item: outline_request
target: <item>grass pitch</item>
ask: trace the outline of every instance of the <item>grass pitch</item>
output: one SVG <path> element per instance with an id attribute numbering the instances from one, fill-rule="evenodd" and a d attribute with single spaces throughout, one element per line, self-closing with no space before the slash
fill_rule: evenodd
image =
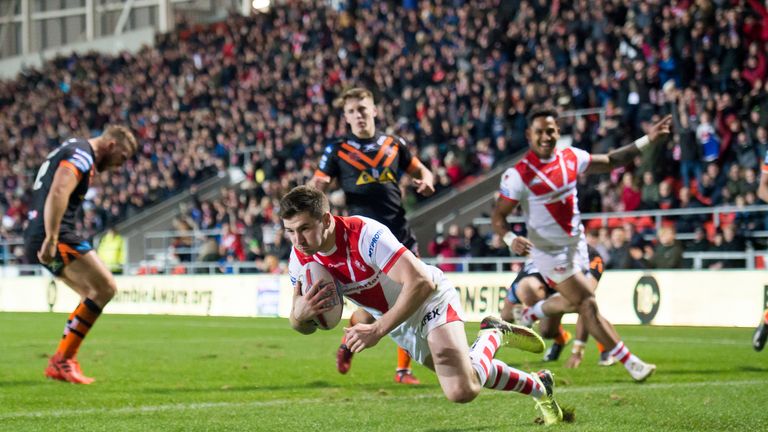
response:
<path id="1" fill-rule="evenodd" d="M 85 372 L 98 380 L 88 387 L 46 380 L 42 374 L 66 319 L 64 314 L 0 313 L 0 430 L 19 431 L 124 431 L 260 430 L 267 431 L 521 431 L 546 429 L 534 422 L 534 402 L 527 396 L 486 390 L 473 402 L 462 406 L 445 400 L 433 373 L 417 365 L 414 372 L 424 383 L 414 388 L 393 383 L 396 354 L 393 343 L 389 339 L 355 357 L 351 371 L 343 377 L 335 371 L 335 354 L 342 328 L 306 336 L 293 332 L 285 319 L 104 315 L 89 335 L 79 356 Z M 658 372 L 645 384 L 635 384 L 621 366 L 597 367 L 597 354 L 592 342 L 580 369 L 565 370 L 561 363 L 540 363 L 540 356 L 502 347 L 497 357 L 524 370 L 553 369 L 557 379 L 556 395 L 561 404 L 575 409 L 576 422 L 547 429 L 581 431 L 755 431 L 768 429 L 768 351 L 756 354 L 750 346 L 751 329 L 626 327 L 618 328 L 628 346 L 645 360 L 658 364 Z M 478 324 L 467 324 L 468 334 L 474 336 Z"/>

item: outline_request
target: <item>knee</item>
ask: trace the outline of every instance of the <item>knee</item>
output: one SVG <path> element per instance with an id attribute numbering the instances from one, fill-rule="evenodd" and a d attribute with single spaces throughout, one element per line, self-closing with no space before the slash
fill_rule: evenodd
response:
<path id="1" fill-rule="evenodd" d="M 117 286 L 116 282 L 114 278 L 109 278 L 93 286 L 89 287 L 90 297 L 101 302 L 102 304 L 106 304 L 108 302 L 116 295 L 117 291 Z"/>
<path id="2" fill-rule="evenodd" d="M 468 403 L 474 400 L 480 392 L 480 388 L 479 384 L 475 385 L 472 383 L 468 383 L 449 389 L 445 389 L 445 394 L 448 400 L 455 403 Z"/>
<path id="3" fill-rule="evenodd" d="M 587 315 L 592 316 L 596 315 L 598 310 L 596 300 L 593 294 L 582 299 L 581 303 L 579 305 L 579 313 L 583 315 Z"/>

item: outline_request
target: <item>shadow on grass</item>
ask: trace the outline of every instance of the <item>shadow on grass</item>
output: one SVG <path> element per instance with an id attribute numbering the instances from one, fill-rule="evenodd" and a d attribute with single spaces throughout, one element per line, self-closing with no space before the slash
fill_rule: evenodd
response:
<path id="1" fill-rule="evenodd" d="M 752 366 L 736 366 L 732 368 L 724 368 L 718 369 L 714 368 L 706 369 L 667 369 L 665 368 L 659 371 L 665 375 L 703 375 L 716 374 L 716 375 L 740 372 L 765 373 L 768 372 L 768 368 Z"/>
<path id="2" fill-rule="evenodd" d="M 382 396 L 390 396 L 397 393 L 410 392 L 431 392 L 440 389 L 439 385 L 425 384 L 415 386 L 392 383 L 356 384 L 332 383 L 327 381 L 318 380 L 308 382 L 302 385 L 291 384 L 282 386 L 274 385 L 267 385 L 263 386 L 255 385 L 241 385 L 231 386 L 223 383 L 219 386 L 196 387 L 160 388 L 148 388 L 144 390 L 145 393 L 162 394 L 205 393 L 220 392 L 224 393 L 229 392 L 265 392 L 286 391 L 293 392 L 299 389 L 309 390 L 314 389 L 320 389 L 328 391 L 347 391 L 353 388 L 356 392 L 365 391 L 378 394 Z"/>
<path id="3" fill-rule="evenodd" d="M 456 432 L 477 431 L 486 431 L 494 429 L 489 426 L 477 426 L 470 428 L 457 428 L 435 429 L 427 429 L 423 432 Z"/>
<path id="4" fill-rule="evenodd" d="M 768 372 L 768 368 L 764 367 L 758 367 L 751 365 L 748 365 L 744 366 L 740 366 L 736 368 L 738 370 L 743 372 L 747 372 L 764 373 Z"/>
<path id="5" fill-rule="evenodd" d="M 13 387 L 27 387 L 44 385 L 50 382 L 54 382 L 51 380 L 42 379 L 38 380 L 21 380 L 15 381 L 11 380 L 7 381 L 0 381 L 0 389 L 4 388 Z"/>

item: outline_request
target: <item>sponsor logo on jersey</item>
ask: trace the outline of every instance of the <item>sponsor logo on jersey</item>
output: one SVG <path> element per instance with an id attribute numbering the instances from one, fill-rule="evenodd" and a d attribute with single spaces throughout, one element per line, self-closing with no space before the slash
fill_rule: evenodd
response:
<path id="1" fill-rule="evenodd" d="M 565 273 L 566 269 L 567 271 L 567 266 L 556 266 L 558 267 L 554 267 L 553 271 L 554 269 L 555 272 L 560 274 Z"/>
<path id="2" fill-rule="evenodd" d="M 376 151 L 380 145 L 377 143 L 371 143 L 365 145 L 362 150 L 363 152 L 367 152 Z"/>
<path id="3" fill-rule="evenodd" d="M 354 259 L 354 263 L 357 268 L 362 271 L 366 271 L 366 267 L 363 263 L 356 259 L 355 261 Z"/>
<path id="4" fill-rule="evenodd" d="M 347 284 L 341 284 L 340 292 L 345 295 L 355 294 L 377 286 L 380 283 L 381 273 L 377 271 L 374 275 L 367 279 L 362 281 L 354 282 Z"/>
<path id="5" fill-rule="evenodd" d="M 368 249 L 368 255 L 371 259 L 376 245 L 382 235 L 383 229 L 379 229 L 374 235 L 371 240 L 371 242 Z"/>
<path id="6" fill-rule="evenodd" d="M 374 183 L 378 183 L 382 184 L 387 183 L 396 183 L 397 181 L 395 175 L 389 167 L 384 168 L 384 170 L 372 169 L 370 173 L 362 170 L 356 182 L 357 186 L 364 185 Z"/>

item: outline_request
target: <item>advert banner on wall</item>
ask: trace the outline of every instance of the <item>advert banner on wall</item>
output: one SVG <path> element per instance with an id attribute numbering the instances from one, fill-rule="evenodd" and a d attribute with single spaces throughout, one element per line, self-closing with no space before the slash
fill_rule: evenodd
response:
<path id="1" fill-rule="evenodd" d="M 651 272 L 629 271 L 609 271 L 604 274 L 596 292 L 597 301 L 602 314 L 614 324 L 630 324 L 753 327 L 768 303 L 768 271 L 667 271 Z M 292 287 L 287 276 L 263 275 L 215 275 L 207 276 L 117 276 L 119 292 L 107 308 L 107 313 L 200 315 L 253 317 L 258 316 L 289 316 L 292 299 Z M 49 277 L 34 277 L 0 277 L 0 311 L 59 312 L 69 313 L 79 300 L 71 289 Z M 446 275 L 456 288 L 468 321 L 477 321 L 488 315 L 498 315 L 515 273 L 452 273 Z M 357 307 L 346 299 L 344 316 L 348 317 Z M 569 314 L 562 319 L 566 323 L 574 323 L 577 315 Z"/>
<path id="2" fill-rule="evenodd" d="M 269 275 L 216 275 L 210 276 L 117 276 L 118 292 L 105 310 L 109 313 L 234 316 L 278 316 L 279 310 L 281 276 Z M 78 296 L 65 284 L 50 277 L 30 277 L 0 278 L 0 311 L 58 312 L 70 313 L 79 300 Z"/>

